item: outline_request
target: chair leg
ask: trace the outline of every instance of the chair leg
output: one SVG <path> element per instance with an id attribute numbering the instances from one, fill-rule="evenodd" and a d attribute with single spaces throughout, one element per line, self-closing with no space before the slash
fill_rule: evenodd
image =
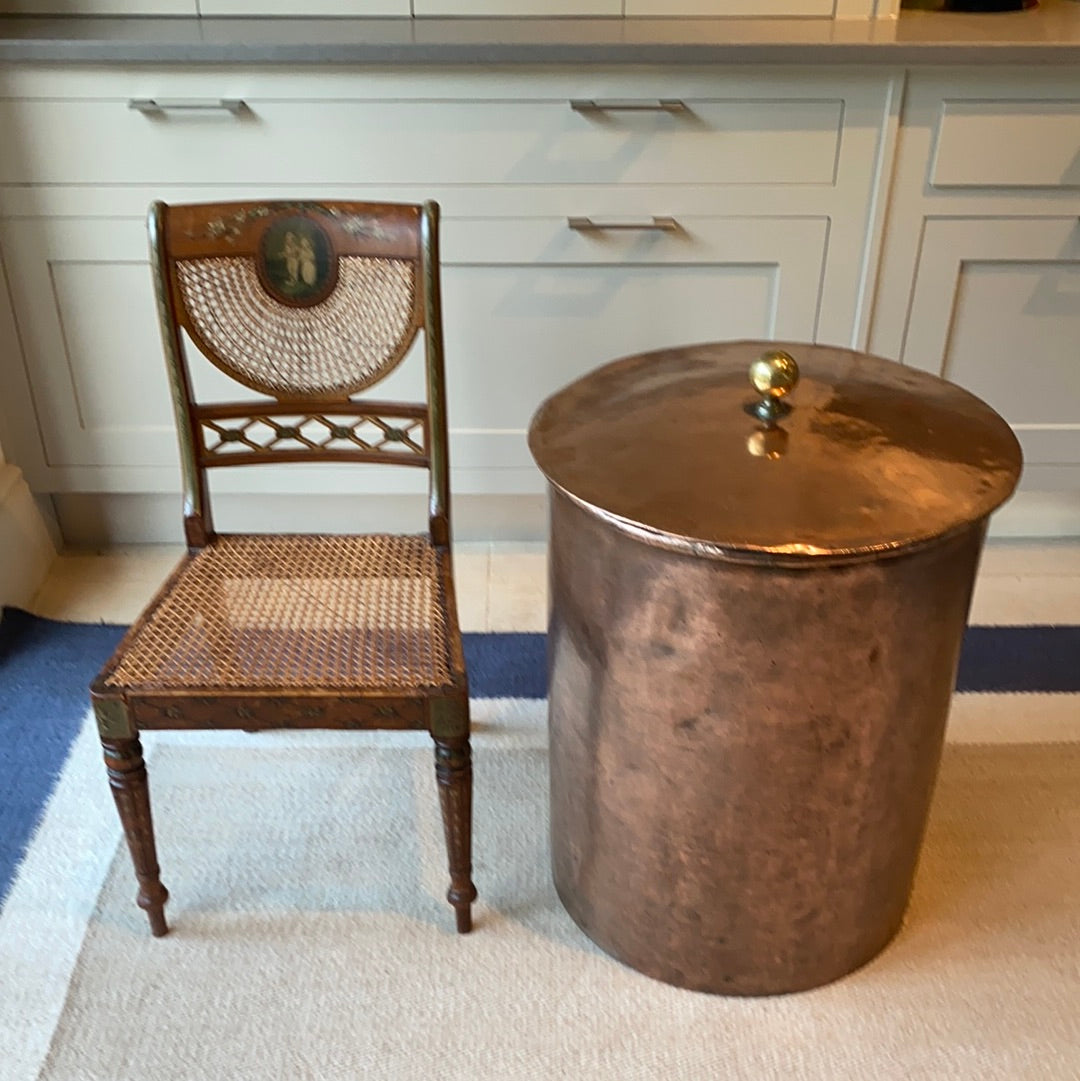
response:
<path id="1" fill-rule="evenodd" d="M 163 912 L 169 894 L 160 881 L 152 821 L 147 776 L 140 740 L 136 737 L 124 739 L 103 739 L 102 743 L 109 780 L 133 862 L 139 885 L 137 903 L 147 914 L 153 936 L 163 936 L 169 931 Z"/>
<path id="2" fill-rule="evenodd" d="M 457 738 L 442 738 L 435 736 L 435 764 L 448 855 L 451 884 L 446 897 L 455 909 L 457 932 L 466 933 L 472 929 L 471 905 L 478 893 L 471 879 L 472 785 L 471 750 L 468 736 Z"/>

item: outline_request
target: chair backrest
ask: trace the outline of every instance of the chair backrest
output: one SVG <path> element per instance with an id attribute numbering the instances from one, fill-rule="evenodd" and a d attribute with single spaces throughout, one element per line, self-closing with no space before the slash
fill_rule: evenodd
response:
<path id="1" fill-rule="evenodd" d="M 320 460 L 383 463 L 427 468 L 430 476 L 429 524 L 435 544 L 449 544 L 449 484 L 440 301 L 437 204 L 266 201 L 150 206 L 148 226 L 161 329 L 176 414 L 184 482 L 185 531 L 189 547 L 202 547 L 214 536 L 206 472 L 217 467 Z M 386 402 L 358 396 L 390 373 L 406 355 L 420 330 L 424 332 L 427 398 L 422 402 Z M 245 401 L 197 402 L 185 347 L 185 337 L 216 367 L 241 384 L 268 397 Z"/>

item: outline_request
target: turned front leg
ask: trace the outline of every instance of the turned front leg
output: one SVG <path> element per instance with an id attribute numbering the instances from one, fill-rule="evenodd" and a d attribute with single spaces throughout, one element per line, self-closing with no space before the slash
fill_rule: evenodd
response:
<path id="1" fill-rule="evenodd" d="M 137 903 L 147 914 L 153 936 L 163 936 L 168 930 L 164 915 L 164 906 L 168 898 L 168 892 L 160 881 L 152 821 L 147 776 L 140 740 L 136 737 L 128 739 L 101 739 L 110 785 L 128 844 L 139 885 Z"/>
<path id="2" fill-rule="evenodd" d="M 470 744 L 467 736 L 450 739 L 435 737 L 435 763 L 451 880 L 447 898 L 455 910 L 458 933 L 468 933 L 472 928 L 471 905 L 478 893 L 471 879 L 472 777 Z"/>

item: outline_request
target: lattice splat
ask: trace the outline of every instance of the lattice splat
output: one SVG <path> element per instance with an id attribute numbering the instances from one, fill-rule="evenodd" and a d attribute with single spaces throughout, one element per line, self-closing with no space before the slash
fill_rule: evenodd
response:
<path id="1" fill-rule="evenodd" d="M 242 415 L 211 416 L 207 410 L 198 417 L 202 442 L 200 457 L 202 464 L 210 466 L 236 463 L 240 459 L 252 460 L 293 459 L 311 454 L 362 460 L 402 460 L 414 465 L 428 465 L 426 416 L 387 410 L 361 412 L 339 415 L 312 412 L 287 415 L 255 411 Z"/>

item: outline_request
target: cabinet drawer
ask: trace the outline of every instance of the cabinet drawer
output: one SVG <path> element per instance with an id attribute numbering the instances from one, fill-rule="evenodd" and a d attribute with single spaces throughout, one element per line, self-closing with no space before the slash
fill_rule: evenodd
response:
<path id="1" fill-rule="evenodd" d="M 672 17 L 695 16 L 730 16 L 751 17 L 774 16 L 808 16 L 831 17 L 834 12 L 834 0 L 624 0 L 532 0 L 413 0 L 413 13 L 417 16 L 615 16 L 657 16 Z"/>
<path id="2" fill-rule="evenodd" d="M 834 184 L 843 114 L 843 100 L 690 99 L 683 101 L 445 101 L 228 99 L 170 100 L 164 96 L 152 100 L 181 108 L 139 111 L 120 99 L 29 99 L 0 101 L 0 141 L 17 151 L 0 156 L 0 183 L 159 184 L 480 184 Z"/>
<path id="3" fill-rule="evenodd" d="M 939 121 L 936 152 L 931 169 L 931 183 L 936 187 L 1080 188 L 1080 101 L 1016 100 L 1012 101 L 944 101 Z"/>
<path id="4" fill-rule="evenodd" d="M 539 485 L 526 447 L 524 430 L 540 402 L 560 387 L 614 357 L 696 341 L 754 338 L 814 339 L 828 222 L 819 218 L 686 218 L 675 233 L 576 233 L 562 221 L 444 222 L 443 293 L 450 423 L 453 431 L 455 469 L 484 469 L 490 477 L 506 470 L 524 470 Z"/>
<path id="5" fill-rule="evenodd" d="M 386 16 L 407 17 L 411 15 L 409 0 L 304 0 L 302 14 L 307 17 L 329 16 L 334 17 L 350 16 L 357 17 Z M 199 0 L 199 14 L 203 17 L 230 16 L 294 16 L 301 13 L 297 0 Z"/>
<path id="6" fill-rule="evenodd" d="M 195 17 L 198 13 L 197 0 L 0 0 L 0 15 L 120 16 L 124 15 L 143 16 L 185 15 Z"/>
<path id="7" fill-rule="evenodd" d="M 526 448 L 525 428 L 543 397 L 611 357 L 692 341 L 744 338 L 813 339 L 815 332 L 828 230 L 826 218 L 685 217 L 677 230 L 574 230 L 562 219 L 443 219 L 443 299 L 452 458 L 463 491 L 543 490 Z M 176 490 L 176 443 L 141 219 L 64 219 L 23 219 L 0 223 L 0 243 L 10 274 L 11 297 L 32 390 L 41 467 L 35 480 L 40 490 Z M 232 490 L 342 490 L 343 478 L 332 470 L 275 470 L 237 471 Z M 377 397 L 403 401 L 423 395 L 421 366 L 407 362 L 378 386 Z M 192 374 L 200 395 L 242 399 L 246 394 L 208 364 L 195 362 Z M 413 470 L 396 470 L 389 484 L 412 483 Z"/>

